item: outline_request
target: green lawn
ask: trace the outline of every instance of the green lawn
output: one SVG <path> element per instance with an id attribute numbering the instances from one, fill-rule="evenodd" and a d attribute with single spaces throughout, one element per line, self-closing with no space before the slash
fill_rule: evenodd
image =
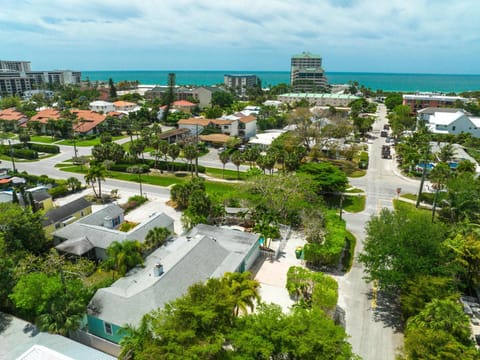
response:
<path id="1" fill-rule="evenodd" d="M 365 208 L 365 204 L 366 200 L 365 196 L 362 196 L 359 195 L 355 196 L 344 196 L 343 206 L 344 210 L 348 212 L 355 213 L 363 211 Z"/>
<path id="2" fill-rule="evenodd" d="M 76 146 L 82 147 L 86 147 L 93 146 L 100 144 L 100 139 L 98 136 L 97 138 L 86 140 L 77 139 L 76 142 Z M 68 140 L 63 140 L 57 143 L 57 144 L 62 145 L 73 146 L 74 144 L 73 140 L 71 139 L 66 139 Z M 112 141 L 113 141 L 127 137 L 125 136 L 116 136 L 112 137 Z"/>
<path id="3" fill-rule="evenodd" d="M 344 192 L 346 193 L 364 193 L 364 191 L 360 189 L 356 188 L 351 188 L 353 189 L 349 189 Z"/>
<path id="4" fill-rule="evenodd" d="M 30 138 L 32 142 L 45 143 L 50 144 L 55 142 L 58 141 L 57 139 L 53 138 L 50 136 L 31 136 Z"/>
<path id="5" fill-rule="evenodd" d="M 411 200 L 416 201 L 417 197 L 415 194 L 406 193 L 408 194 L 404 194 L 400 195 L 400 197 Z"/>
<path id="6" fill-rule="evenodd" d="M 356 195 L 352 196 L 344 196 L 342 206 L 343 210 L 353 213 L 357 213 L 363 211 L 365 208 L 366 197 L 363 195 Z M 340 196 L 336 195 L 332 195 L 325 198 L 325 202 L 329 208 L 339 209 L 340 205 Z"/>
<path id="7" fill-rule="evenodd" d="M 206 168 L 206 175 L 217 178 L 222 179 L 222 169 L 212 168 Z M 237 180 L 237 171 L 235 170 L 225 170 L 224 175 L 224 179 L 227 180 Z M 244 172 L 240 171 L 240 174 L 239 179 L 242 180 L 246 180 L 247 176 Z"/>
<path id="8" fill-rule="evenodd" d="M 366 170 L 356 170 L 348 174 L 348 177 L 355 178 L 357 178 L 362 177 L 366 175 Z"/>

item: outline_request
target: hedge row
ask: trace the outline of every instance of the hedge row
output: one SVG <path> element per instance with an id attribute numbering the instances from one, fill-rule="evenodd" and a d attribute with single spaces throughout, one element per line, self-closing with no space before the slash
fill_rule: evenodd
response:
<path id="1" fill-rule="evenodd" d="M 60 150 L 59 146 L 55 145 L 44 144 L 34 143 L 28 143 L 29 150 L 30 149 L 39 152 L 53 154 L 57 154 L 61 151 Z"/>
<path id="2" fill-rule="evenodd" d="M 118 163 L 115 164 L 110 167 L 110 170 L 115 171 L 124 172 L 128 172 L 127 169 L 133 166 L 138 166 L 143 168 L 143 172 L 148 172 L 150 168 L 155 168 L 155 161 L 150 159 L 147 160 L 145 160 L 145 164 Z M 160 170 L 167 171 L 190 171 L 190 165 L 186 163 L 158 161 L 156 168 Z M 205 173 L 206 169 L 204 166 L 198 165 L 198 172 Z"/>

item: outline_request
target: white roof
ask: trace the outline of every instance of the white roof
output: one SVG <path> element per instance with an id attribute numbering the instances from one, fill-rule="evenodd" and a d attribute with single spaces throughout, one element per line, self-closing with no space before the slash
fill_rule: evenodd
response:
<path id="1" fill-rule="evenodd" d="M 282 130 L 277 130 L 275 131 L 271 131 L 263 133 L 257 133 L 255 137 L 251 138 L 249 141 L 250 144 L 267 145 L 271 145 L 272 142 L 286 131 Z"/>
<path id="2" fill-rule="evenodd" d="M 101 100 L 96 100 L 98 101 L 94 101 L 89 104 L 91 106 L 113 106 L 113 103 Z"/>
<path id="3" fill-rule="evenodd" d="M 480 117 L 471 117 L 469 118 L 471 122 L 476 126 L 474 127 L 480 127 Z"/>
<path id="4" fill-rule="evenodd" d="M 431 117 L 430 115 L 429 122 L 430 124 L 441 125 L 448 125 L 459 119 L 461 117 L 466 115 L 462 111 L 458 111 L 454 113 L 446 112 L 435 112 Z"/>
<path id="5" fill-rule="evenodd" d="M 405 94 L 403 95 L 403 99 L 414 100 L 427 100 L 448 101 L 456 101 L 454 100 L 466 101 L 466 99 L 462 97 L 458 96 L 449 96 L 440 94 L 428 93 L 424 94 Z"/>

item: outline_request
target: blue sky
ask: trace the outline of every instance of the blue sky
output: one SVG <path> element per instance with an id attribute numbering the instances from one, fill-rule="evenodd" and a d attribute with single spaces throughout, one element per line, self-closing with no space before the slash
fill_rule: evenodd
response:
<path id="1" fill-rule="evenodd" d="M 232 0 L 101 0 L 2 0 L 0 15 L 1 58 L 7 60 L 30 60 L 34 70 L 60 69 L 91 70 L 289 70 L 290 56 L 305 50 L 322 55 L 325 71 L 480 74 L 480 24 L 480 5 L 477 0 Z"/>

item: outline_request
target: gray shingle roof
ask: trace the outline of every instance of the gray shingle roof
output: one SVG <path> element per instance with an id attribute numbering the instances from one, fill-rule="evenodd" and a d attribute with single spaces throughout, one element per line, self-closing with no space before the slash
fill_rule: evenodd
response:
<path id="1" fill-rule="evenodd" d="M 56 246 L 56 249 L 61 251 L 80 256 L 86 253 L 94 248 L 94 245 L 89 241 L 87 237 L 83 236 L 79 238 L 67 240 Z"/>
<path id="2" fill-rule="evenodd" d="M 89 207 L 91 203 L 82 197 L 60 207 L 50 210 L 46 213 L 41 225 L 46 226 L 50 224 L 54 224 L 62 220 L 70 217 L 77 212 Z"/>
<path id="3" fill-rule="evenodd" d="M 122 242 L 128 239 L 143 242 L 149 230 L 155 227 L 170 227 L 173 223 L 173 219 L 163 213 L 155 214 L 144 221 L 128 232 L 124 232 L 117 230 L 103 227 L 103 222 L 106 217 L 115 218 L 124 212 L 118 205 L 112 204 L 90 215 L 80 219 L 76 222 L 58 230 L 53 233 L 55 237 L 64 239 L 69 241 L 62 250 L 61 246 L 65 241 L 58 245 L 57 249 L 78 255 L 76 252 L 88 248 L 86 241 L 78 241 L 82 238 L 86 238 L 95 248 L 105 249 L 114 241 Z"/>
<path id="4" fill-rule="evenodd" d="M 204 282 L 210 278 L 222 276 L 226 272 L 233 272 L 237 270 L 245 257 L 258 240 L 257 235 L 206 225 L 198 225 L 185 237 L 181 237 L 165 246 L 158 249 L 146 259 L 145 267 L 131 272 L 125 277 L 120 279 L 108 288 L 99 289 L 91 301 L 99 311 L 93 316 L 120 326 L 127 324 L 138 325 L 143 315 L 155 309 L 163 307 L 167 303 L 185 294 L 189 286 L 198 282 Z M 153 270 L 156 263 L 162 263 L 165 273 L 159 277 L 154 277 Z"/>

